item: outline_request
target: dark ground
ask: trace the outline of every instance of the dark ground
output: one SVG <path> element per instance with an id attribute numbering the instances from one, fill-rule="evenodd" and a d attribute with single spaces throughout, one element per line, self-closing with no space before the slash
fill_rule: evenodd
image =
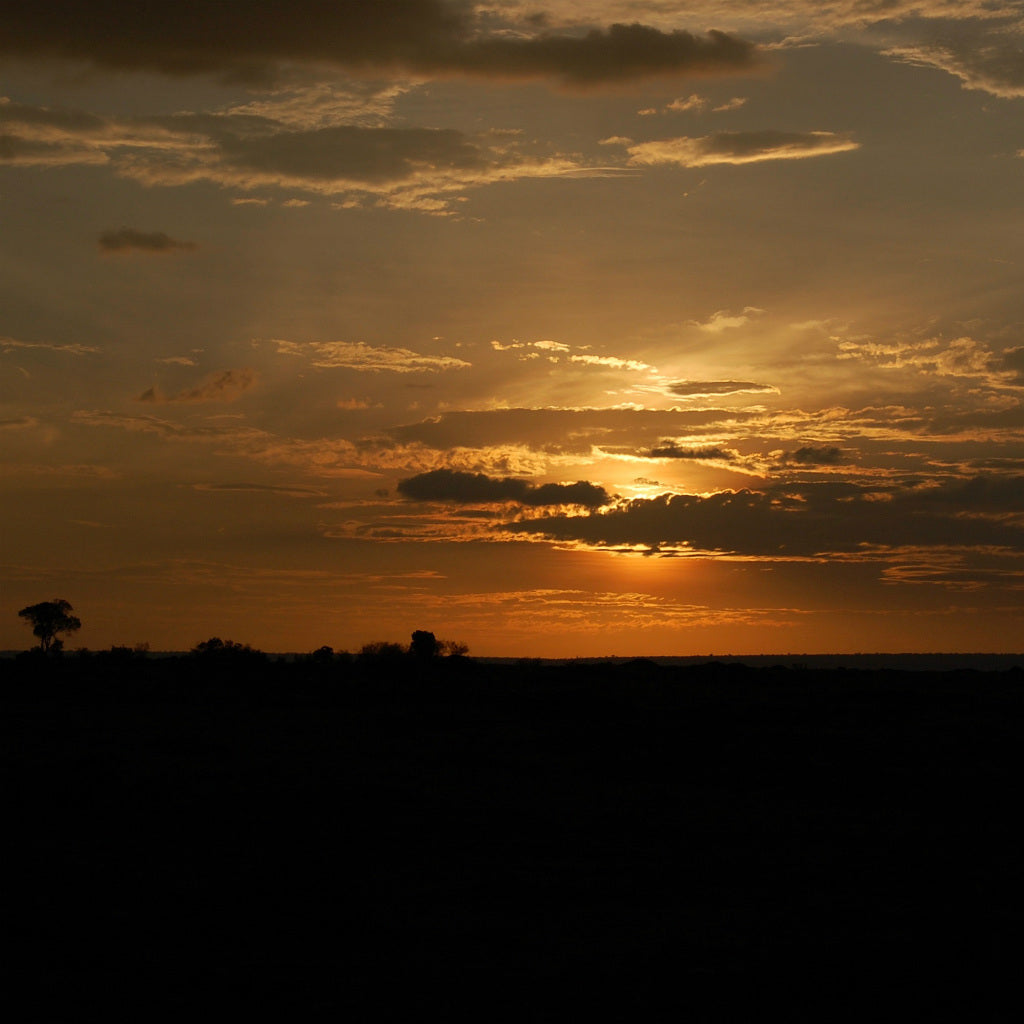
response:
<path id="1" fill-rule="evenodd" d="M 241 1019 L 257 1012 L 293 1018 L 537 1020 L 729 1021 L 769 1015 L 804 1020 L 1015 1020 L 1021 1012 L 1022 863 L 1018 827 L 1024 710 L 1024 673 L 804 671 L 716 664 L 670 669 L 639 663 L 616 666 L 484 666 L 452 661 L 435 668 L 250 662 L 94 658 L 47 666 L 32 658 L 0 664 L 3 749 L 5 927 L 17 950 L 5 959 L 12 984 L 33 994 L 32 1020 L 183 1019 L 211 1009 Z"/>

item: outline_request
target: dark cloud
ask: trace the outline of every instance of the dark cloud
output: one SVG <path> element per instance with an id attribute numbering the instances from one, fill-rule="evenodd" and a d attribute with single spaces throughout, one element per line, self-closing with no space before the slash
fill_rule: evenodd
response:
<path id="1" fill-rule="evenodd" d="M 777 389 L 773 386 L 746 381 L 725 380 L 711 381 L 696 381 L 684 380 L 670 383 L 666 388 L 670 393 L 682 397 L 707 397 L 740 394 L 777 393 Z"/>
<path id="2" fill-rule="evenodd" d="M 18 136 L 4 133 L 0 135 L 0 161 L 14 162 L 27 159 L 33 161 L 55 151 L 55 147 L 49 144 L 24 139 Z"/>
<path id="3" fill-rule="evenodd" d="M 221 143 L 224 162 L 230 167 L 253 170 L 269 175 L 312 180 L 344 180 L 373 183 L 408 179 L 423 168 L 463 171 L 479 170 L 487 164 L 483 156 L 459 131 L 435 129 L 393 129 L 340 126 L 305 132 L 284 132 L 268 136 L 241 137 L 223 136 Z"/>
<path id="4" fill-rule="evenodd" d="M 664 494 L 652 499 L 632 499 L 598 515 L 573 516 L 557 515 L 505 525 L 508 530 L 563 541 L 575 541 L 602 546 L 686 547 L 751 557 L 808 558 L 837 553 L 854 556 L 867 550 L 906 547 L 984 547 L 1019 551 L 1024 543 L 1024 526 L 1018 512 L 1024 497 L 1024 477 L 1002 478 L 983 477 L 934 487 L 881 490 L 842 482 L 723 492 L 710 495 Z"/>
<path id="5" fill-rule="evenodd" d="M 267 78 L 278 61 L 311 59 L 364 65 L 398 63 L 423 52 L 442 48 L 468 31 L 469 23 L 460 7 L 434 0 L 381 0 L 370 6 L 363 0 L 263 0 L 258 6 L 241 0 L 182 0 L 172 5 L 139 4 L 134 0 L 98 0 L 86 5 L 76 0 L 56 0 L 42 9 L 17 4 L 0 22 L 0 53 L 21 56 L 44 56 L 88 61 L 107 68 L 154 70 L 174 75 L 214 72 L 245 80 Z"/>
<path id="6" fill-rule="evenodd" d="M 840 448 L 829 446 L 817 447 L 811 446 L 804 446 L 786 456 L 786 460 L 802 465 L 838 465 L 844 462 L 844 458 Z"/>
<path id="7" fill-rule="evenodd" d="M 431 501 L 448 501 L 460 503 L 485 503 L 510 501 L 529 506 L 541 506 L 570 504 L 594 508 L 608 504 L 611 498 L 603 488 L 585 481 L 568 484 L 551 483 L 537 486 L 525 480 L 514 478 L 495 478 L 484 474 L 441 469 L 428 472 L 400 481 L 397 486 L 398 492 L 409 499 Z"/>
<path id="8" fill-rule="evenodd" d="M 732 453 L 719 447 L 695 448 L 688 448 L 680 447 L 673 441 L 666 441 L 645 453 L 647 457 L 658 458 L 704 460 L 729 460 L 733 457 Z"/>
<path id="9" fill-rule="evenodd" d="M 185 390 L 173 396 L 163 396 L 156 387 L 148 389 L 138 397 L 138 401 L 150 403 L 185 403 L 228 402 L 236 400 L 256 382 L 256 374 L 252 369 L 245 369 L 220 371 L 209 376 L 197 387 Z"/>
<path id="10" fill-rule="evenodd" d="M 1024 385 L 1024 347 L 1017 347 L 1005 350 L 1002 354 L 1002 369 L 1015 375 L 1013 383 Z"/>
<path id="11" fill-rule="evenodd" d="M 57 109 L 33 106 L 19 103 L 0 97 L 0 125 L 15 125 L 23 128 L 46 129 L 54 129 L 68 133 L 92 134 L 104 128 L 105 122 L 99 117 L 82 111 Z"/>
<path id="12" fill-rule="evenodd" d="M 954 434 L 971 435 L 990 439 L 1002 433 L 1016 435 L 1024 426 L 1024 405 L 1019 404 L 1008 408 L 992 411 L 985 409 L 972 409 L 961 411 L 952 408 L 944 409 L 929 419 L 909 422 L 905 425 L 906 429 L 918 429 L 928 433 L 942 435 Z"/>
<path id="13" fill-rule="evenodd" d="M 162 232 L 145 232 L 123 227 L 116 230 L 105 231 L 99 237 L 98 245 L 103 252 L 115 252 L 138 251 L 155 254 L 194 250 L 196 246 L 195 242 L 177 240 Z"/>
<path id="14" fill-rule="evenodd" d="M 476 74 L 509 77 L 559 77 L 569 83 L 580 85 L 632 80 L 645 77 L 684 72 L 688 74 L 733 73 L 753 67 L 758 62 L 753 44 L 713 29 L 704 38 L 681 30 L 665 32 L 639 24 L 614 24 L 606 30 L 595 29 L 582 36 L 546 35 L 525 39 L 494 38 L 481 40 L 462 47 L 453 56 L 452 69 Z"/>
<path id="15" fill-rule="evenodd" d="M 239 484 L 193 484 L 194 490 L 218 493 L 251 493 L 275 495 L 279 496 L 301 498 L 322 497 L 326 496 L 326 491 L 305 487 L 286 487 L 248 483 Z"/>
<path id="16" fill-rule="evenodd" d="M 546 32 L 534 21 L 530 35 L 485 35 L 466 2 L 423 0 L 264 0 L 257 5 L 239 0 L 182 0 L 172 5 L 144 5 L 132 0 L 101 0 L 85 5 L 76 0 L 60 0 L 46 5 L 15 4 L 0 22 L 0 54 L 83 60 L 106 68 L 153 70 L 172 75 L 211 73 L 249 82 L 270 81 L 279 65 L 295 61 L 325 62 L 372 72 L 394 69 L 416 73 L 515 78 L 555 77 L 570 83 L 587 84 L 628 80 L 652 75 L 733 73 L 750 69 L 759 62 L 753 44 L 718 31 L 700 37 L 684 31 L 665 32 L 639 24 L 617 25 L 577 35 Z"/>

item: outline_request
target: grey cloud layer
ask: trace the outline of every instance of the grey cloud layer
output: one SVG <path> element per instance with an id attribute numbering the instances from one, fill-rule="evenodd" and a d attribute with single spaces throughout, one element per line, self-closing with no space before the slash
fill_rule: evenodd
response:
<path id="1" fill-rule="evenodd" d="M 488 36 L 467 3 L 436 0 L 333 0 L 266 0 L 257 7 L 234 0 L 185 0 L 170 7 L 143 5 L 127 0 L 106 0 L 85 6 L 75 0 L 65 0 L 44 6 L 15 5 L 0 22 L 0 54 L 85 60 L 112 69 L 143 69 L 178 75 L 212 72 L 247 81 L 265 81 L 273 77 L 278 64 L 296 61 L 330 63 L 365 71 L 400 70 L 423 74 L 458 74 L 510 78 L 556 77 L 568 82 L 587 84 L 633 79 L 654 74 L 735 72 L 749 69 L 758 62 L 753 44 L 718 31 L 700 37 L 684 31 L 618 24 L 580 34 L 527 31 Z"/>
<path id="2" fill-rule="evenodd" d="M 611 498 L 603 488 L 585 481 L 568 484 L 553 483 L 533 486 L 529 481 L 510 477 L 498 478 L 476 473 L 439 469 L 401 480 L 397 488 L 400 494 L 410 499 L 430 501 L 447 501 L 459 503 L 486 503 L 510 501 L 529 506 L 576 505 L 594 508 L 608 504 Z"/>
<path id="3" fill-rule="evenodd" d="M 288 188 L 333 195 L 351 192 L 372 194 L 394 205 L 424 203 L 424 197 L 498 181 L 563 174 L 577 168 L 572 159 L 528 154 L 506 139 L 499 143 L 447 129 L 369 127 L 344 123 L 297 130 L 290 122 L 248 113 L 178 114 L 171 116 L 103 119 L 80 113 L 0 101 L 0 163 L 28 166 L 107 164 L 119 174 L 149 185 L 178 186 L 206 180 L 237 189 Z M 112 233 L 102 243 L 113 249 L 121 242 L 138 248 L 154 246 L 141 233 L 129 236 Z"/>
<path id="4" fill-rule="evenodd" d="M 119 229 L 103 232 L 98 239 L 99 248 L 105 252 L 124 252 L 133 250 L 148 253 L 163 253 L 194 250 L 197 245 L 193 242 L 175 239 L 163 232 L 145 232 L 123 227 Z"/>

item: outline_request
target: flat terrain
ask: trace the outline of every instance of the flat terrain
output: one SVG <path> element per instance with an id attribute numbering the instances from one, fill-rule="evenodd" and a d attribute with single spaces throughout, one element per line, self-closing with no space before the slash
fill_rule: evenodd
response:
<path id="1" fill-rule="evenodd" d="M 94 658 L 49 667 L 27 658 L 0 665 L 7 907 L 4 918 L 17 943 L 11 978 L 29 984 L 39 1020 L 184 1016 L 203 1006 L 244 1013 L 257 1009 L 309 1019 L 351 1013 L 361 1020 L 446 1015 L 480 1019 L 567 1020 L 601 1011 L 613 1020 L 746 1020 L 752 1005 L 802 1020 L 924 1019 L 955 1007 L 975 1021 L 1013 1020 L 1024 909 L 1018 825 L 1024 715 L 1024 673 L 820 671 L 719 664 L 666 668 L 643 662 L 602 666 L 478 665 L 454 661 L 434 666 Z"/>

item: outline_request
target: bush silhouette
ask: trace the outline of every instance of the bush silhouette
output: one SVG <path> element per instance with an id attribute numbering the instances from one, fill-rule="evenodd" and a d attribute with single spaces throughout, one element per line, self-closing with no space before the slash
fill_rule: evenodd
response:
<path id="1" fill-rule="evenodd" d="M 409 653 L 419 660 L 427 661 L 439 655 L 440 648 L 434 633 L 422 630 L 415 630 L 412 635 Z"/>
<path id="2" fill-rule="evenodd" d="M 190 653 L 194 656 L 210 660 L 214 659 L 219 660 L 247 658 L 252 659 L 263 659 L 267 656 L 263 652 L 256 649 L 247 644 L 242 644 L 229 640 L 225 641 L 215 636 L 196 645 Z"/>

